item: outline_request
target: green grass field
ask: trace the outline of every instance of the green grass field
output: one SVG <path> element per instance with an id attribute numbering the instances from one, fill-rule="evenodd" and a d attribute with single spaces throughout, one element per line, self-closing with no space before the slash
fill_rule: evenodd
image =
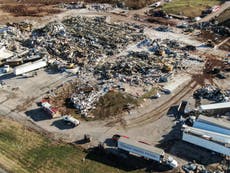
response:
<path id="1" fill-rule="evenodd" d="M 6 119 L 0 118 L 0 167 L 4 169 L 9 172 L 22 173 L 55 173 L 97 173 L 119 173 L 124 171 L 114 167 L 108 166 L 102 162 L 95 161 L 96 159 L 88 159 L 87 154 L 81 148 L 77 147 L 67 144 L 59 143 L 51 140 L 39 134 L 32 130 L 28 129 L 16 122 Z M 103 157 L 95 154 L 91 154 L 91 158 L 97 158 L 97 160 L 103 159 Z M 86 157 L 85 161 L 82 160 Z"/>
<path id="2" fill-rule="evenodd" d="M 163 6 L 163 10 L 164 10 L 168 13 L 179 14 L 190 17 L 193 17 L 200 16 L 202 11 L 215 5 L 218 5 L 222 2 L 219 0 L 172 0 L 172 2 L 168 3 L 167 3 Z"/>

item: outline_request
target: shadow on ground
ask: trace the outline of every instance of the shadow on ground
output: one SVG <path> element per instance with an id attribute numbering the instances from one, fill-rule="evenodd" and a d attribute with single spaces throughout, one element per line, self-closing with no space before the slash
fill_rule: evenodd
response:
<path id="1" fill-rule="evenodd" d="M 12 73 L 9 74 L 5 74 L 1 76 L 0 77 L 0 81 L 3 80 L 7 80 L 12 78 L 16 76 Z"/>
<path id="2" fill-rule="evenodd" d="M 75 141 L 74 144 L 77 144 L 82 145 L 88 143 L 85 139 L 80 139 L 82 140 Z"/>
<path id="3" fill-rule="evenodd" d="M 55 121 L 50 125 L 53 126 L 54 126 L 61 130 L 71 129 L 75 127 L 66 123 L 61 119 L 59 119 Z"/>
<path id="4" fill-rule="evenodd" d="M 171 106 L 168 111 L 167 114 L 167 116 L 171 117 L 175 117 L 175 121 L 180 119 L 181 115 L 182 116 L 184 115 L 178 111 L 178 109 L 179 105 L 173 105 L 175 106 Z"/>
<path id="5" fill-rule="evenodd" d="M 89 150 L 87 155 L 86 158 L 95 161 L 108 165 L 112 167 L 126 171 L 126 172 L 131 171 L 138 170 L 142 170 L 146 172 L 162 172 L 170 170 L 170 168 L 157 162 L 153 161 L 147 160 L 142 157 L 135 156 L 127 153 L 127 152 L 119 150 L 116 148 L 104 148 L 104 149 L 97 147 L 96 147 Z M 109 139 L 107 142 L 111 142 Z"/>
<path id="6" fill-rule="evenodd" d="M 25 112 L 26 115 L 35 121 L 39 121 L 51 119 L 51 116 L 46 113 L 46 112 L 39 108 L 37 109 L 30 110 Z"/>

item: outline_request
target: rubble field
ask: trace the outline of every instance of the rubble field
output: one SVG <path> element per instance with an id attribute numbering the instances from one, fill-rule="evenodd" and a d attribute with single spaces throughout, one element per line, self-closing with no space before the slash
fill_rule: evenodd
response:
<path id="1" fill-rule="evenodd" d="M 205 64 L 205 70 L 204 79 L 212 78 L 209 74 L 214 67 L 223 68 L 217 61 L 210 63 L 202 56 L 196 55 L 196 47 L 176 40 L 172 39 L 163 38 L 151 39 L 150 28 L 145 32 L 142 25 L 123 23 L 108 23 L 106 17 L 87 17 L 77 16 L 75 17 L 70 17 L 61 21 L 57 21 L 51 22 L 41 28 L 37 28 L 32 30 L 30 25 L 26 23 L 14 24 L 8 24 L 3 31 L 9 35 L 2 34 L 3 41 L 6 49 L 20 53 L 20 57 L 14 56 L 5 62 L 6 64 L 27 62 L 39 59 L 46 59 L 49 63 L 48 72 L 53 71 L 54 73 L 67 72 L 75 75 L 78 79 L 78 84 L 72 87 L 72 94 L 63 95 L 57 96 L 63 99 L 60 103 L 56 102 L 57 98 L 53 97 L 53 101 L 54 106 L 64 108 L 63 114 L 68 113 L 65 109 L 66 99 L 71 103 L 76 112 L 84 117 L 101 118 L 105 118 L 106 113 L 108 118 L 114 111 L 114 116 L 122 112 L 121 110 L 128 110 L 139 105 L 145 99 L 155 99 L 162 95 L 166 95 L 171 93 L 170 89 L 165 89 L 161 84 L 167 83 L 173 77 L 174 73 L 190 71 L 192 66 L 196 66 L 196 68 L 201 70 Z M 117 94 L 127 94 L 128 99 L 113 101 L 118 102 L 122 102 L 120 106 L 112 108 L 108 106 L 116 104 L 112 102 L 107 105 L 101 98 L 111 95 L 111 91 Z M 165 32 L 163 27 L 151 28 L 159 32 Z M 108 107 L 103 114 L 100 109 Z M 195 80 L 201 79 L 201 75 L 199 78 L 194 77 Z M 171 32 L 167 27 L 167 32 Z M 200 75 L 195 73 L 192 75 Z M 71 110 L 74 115 L 76 113 Z"/>

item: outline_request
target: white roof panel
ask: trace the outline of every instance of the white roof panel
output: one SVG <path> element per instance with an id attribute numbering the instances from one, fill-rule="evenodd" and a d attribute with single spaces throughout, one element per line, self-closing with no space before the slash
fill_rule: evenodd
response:
<path id="1" fill-rule="evenodd" d="M 211 104 L 203 105 L 200 106 L 201 110 L 205 110 L 203 111 L 207 110 L 222 109 L 230 108 L 230 102 L 224 102 L 222 103 Z"/>

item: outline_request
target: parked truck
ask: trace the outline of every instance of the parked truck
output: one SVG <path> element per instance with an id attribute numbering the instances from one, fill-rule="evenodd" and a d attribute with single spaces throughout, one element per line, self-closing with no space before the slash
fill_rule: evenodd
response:
<path id="1" fill-rule="evenodd" d="M 143 157 L 147 159 L 153 160 L 163 164 L 165 164 L 171 167 L 172 168 L 176 168 L 178 165 L 177 161 L 172 157 L 167 157 L 162 149 L 157 148 L 148 144 L 144 142 L 142 142 L 134 141 L 129 138 L 121 136 L 118 139 L 117 135 L 118 136 L 117 134 L 115 139 L 114 137 L 112 138 L 117 140 L 117 148 L 128 152 L 131 154 L 135 154 Z"/>
<path id="2" fill-rule="evenodd" d="M 52 107 L 52 106 L 48 101 L 44 100 L 41 102 L 42 109 L 50 115 L 52 119 L 53 118 L 60 117 L 60 113 L 57 108 Z"/>
<path id="3" fill-rule="evenodd" d="M 71 125 L 74 126 L 74 127 L 79 125 L 80 123 L 80 121 L 68 115 L 64 115 L 66 116 L 63 116 L 64 123 L 65 121 L 66 123 Z"/>

